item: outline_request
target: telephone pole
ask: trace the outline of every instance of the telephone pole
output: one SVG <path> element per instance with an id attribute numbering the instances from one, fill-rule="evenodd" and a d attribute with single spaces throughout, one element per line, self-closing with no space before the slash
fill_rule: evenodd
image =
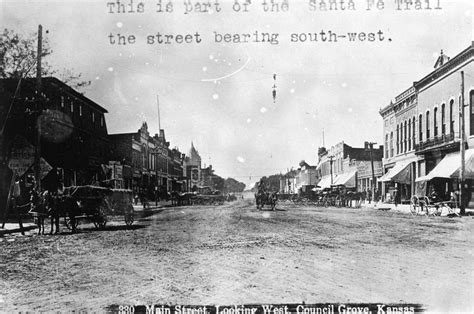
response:
<path id="1" fill-rule="evenodd" d="M 368 144 L 368 148 L 369 152 L 371 165 L 372 183 L 372 199 L 375 199 L 375 194 L 376 184 L 374 168 L 373 151 L 373 145 L 377 143 L 375 142 L 369 142 Z"/>
<path id="2" fill-rule="evenodd" d="M 328 156 L 330 163 L 330 169 L 331 183 L 331 187 L 333 184 L 333 171 L 332 167 L 334 156 Z"/>
<path id="3" fill-rule="evenodd" d="M 465 172 L 465 136 L 464 113 L 464 71 L 461 71 L 461 97 L 459 105 L 460 132 L 460 147 L 461 163 L 459 177 L 459 181 L 460 186 L 459 190 L 460 194 L 460 214 L 463 215 L 465 214 L 465 208 L 463 200 L 464 198 L 464 184 L 465 178 L 464 180 Z"/>
<path id="4" fill-rule="evenodd" d="M 42 86 L 41 78 L 42 72 L 41 60 L 42 56 L 42 25 L 38 25 L 38 30 L 37 58 L 36 64 L 37 66 L 36 77 L 36 90 L 37 94 L 36 96 L 34 120 L 36 133 L 35 140 L 35 146 L 34 169 L 36 185 L 36 190 L 40 193 L 41 187 L 41 168 L 40 164 L 41 154 L 41 122 L 42 100 L 42 94 L 41 96 Z"/>

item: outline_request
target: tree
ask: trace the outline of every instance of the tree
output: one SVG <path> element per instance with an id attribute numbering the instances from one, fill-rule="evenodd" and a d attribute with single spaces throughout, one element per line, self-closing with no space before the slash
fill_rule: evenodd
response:
<path id="1" fill-rule="evenodd" d="M 0 37 L 0 78 L 20 78 L 33 77 L 35 74 L 37 54 L 37 33 L 33 33 L 25 36 L 19 34 L 12 30 L 4 29 Z M 60 71 L 54 69 L 45 58 L 53 53 L 48 40 L 45 36 L 42 43 L 42 60 L 41 65 L 42 67 L 41 76 L 56 76 L 64 82 L 74 88 L 84 87 L 90 85 L 92 81 L 85 81 L 81 79 L 81 74 L 76 74 L 72 69 L 64 69 Z"/>

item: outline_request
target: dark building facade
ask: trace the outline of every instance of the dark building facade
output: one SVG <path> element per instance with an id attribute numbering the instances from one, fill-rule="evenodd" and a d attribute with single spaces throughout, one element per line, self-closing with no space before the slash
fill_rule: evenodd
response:
<path id="1" fill-rule="evenodd" d="M 41 157 L 49 166 L 46 170 L 52 169 L 65 186 L 93 184 L 101 181 L 105 178 L 102 165 L 107 162 L 108 147 L 107 130 L 104 114 L 108 111 L 55 77 L 46 77 L 41 79 L 41 86 L 40 90 L 35 79 L 6 79 L 0 80 L 0 123 L 1 130 L 0 139 L 0 182 L 0 209 L 6 204 L 6 198 L 14 171 L 21 177 L 29 172 L 33 172 L 32 157 L 31 151 L 39 147 Z M 48 173 L 44 173 L 42 180 L 46 188 L 52 176 Z M 23 168 L 12 167 L 13 164 L 23 164 Z"/>

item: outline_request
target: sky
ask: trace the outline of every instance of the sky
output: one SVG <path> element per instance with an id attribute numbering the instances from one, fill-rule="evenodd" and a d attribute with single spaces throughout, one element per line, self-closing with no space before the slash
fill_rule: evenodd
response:
<path id="1" fill-rule="evenodd" d="M 382 119 L 378 112 L 398 95 L 431 71 L 441 50 L 451 58 L 470 45 L 473 39 L 472 0 L 439 0 L 441 9 L 397 10 L 395 0 L 384 0 L 384 9 L 378 10 L 374 5 L 367 11 L 368 0 L 353 0 L 355 10 L 340 10 L 324 11 L 310 5 L 321 0 L 288 1 L 288 11 L 264 12 L 263 0 L 252 0 L 247 12 L 233 10 L 234 0 L 198 1 L 173 1 L 173 13 L 157 12 L 159 0 L 119 0 L 129 11 L 131 3 L 134 12 L 118 13 L 117 1 L 99 0 L 90 1 L 0 0 L 0 26 L 25 35 L 34 33 L 42 25 L 53 52 L 47 61 L 56 69 L 70 69 L 93 82 L 81 92 L 108 110 L 106 121 L 109 134 L 138 131 L 143 121 L 147 122 L 151 134 L 156 134 L 160 125 L 172 145 L 187 154 L 192 141 L 201 155 L 203 164 L 212 165 L 218 175 L 235 178 L 249 185 L 264 175 L 284 173 L 303 160 L 314 166 L 317 162 L 317 149 L 324 144 L 327 148 L 341 141 L 355 147 L 362 147 L 365 140 L 382 144 Z M 182 35 L 180 44 L 173 39 L 169 44 L 156 42 L 158 35 Z M 117 44 L 117 35 L 135 36 L 135 43 Z M 322 30 L 327 38 L 330 32 L 340 36 L 334 41 L 323 41 Z M 349 41 L 350 32 L 363 39 L 365 31 L 365 41 Z M 262 41 L 262 32 L 275 36 L 273 41 Z M 224 34 L 230 34 L 232 42 L 224 42 Z M 430 0 L 431 7 L 436 8 L 438 1 Z M 205 12 L 198 12 L 206 8 L 203 3 L 212 3 Z M 143 3 L 143 13 L 139 13 L 139 2 Z M 314 38 L 318 41 L 308 41 L 309 34 Z M 169 0 L 161 0 L 163 7 Z M 273 0 L 280 5 L 284 0 Z M 276 98 L 272 94 L 275 84 Z M 350 1 L 344 0 L 346 8 Z"/>

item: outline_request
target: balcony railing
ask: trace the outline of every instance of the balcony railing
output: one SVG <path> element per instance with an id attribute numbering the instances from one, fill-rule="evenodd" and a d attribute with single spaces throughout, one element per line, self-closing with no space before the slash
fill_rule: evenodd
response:
<path id="1" fill-rule="evenodd" d="M 415 151 L 423 151 L 423 150 L 449 143 L 454 142 L 455 138 L 455 134 L 453 133 L 449 133 L 451 134 L 444 134 L 440 136 L 435 137 L 431 139 L 426 140 L 426 141 L 415 144 Z"/>

